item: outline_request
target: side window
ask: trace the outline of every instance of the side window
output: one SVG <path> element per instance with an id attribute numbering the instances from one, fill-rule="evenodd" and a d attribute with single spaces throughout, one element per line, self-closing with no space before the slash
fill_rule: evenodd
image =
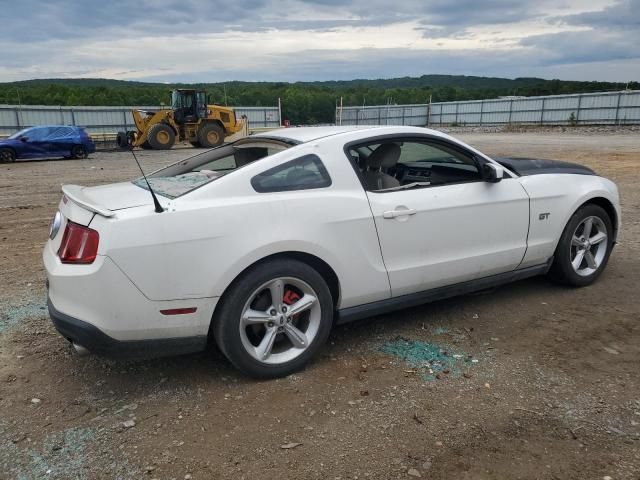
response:
<path id="1" fill-rule="evenodd" d="M 46 139 L 48 141 L 67 139 L 74 135 L 74 131 L 69 127 L 53 127 L 49 129 Z"/>
<path id="2" fill-rule="evenodd" d="M 210 171 L 231 170 L 237 167 L 235 158 L 233 154 L 227 156 L 215 159 L 210 162 L 203 164 L 199 166 L 192 171 L 200 171 L 205 170 Z"/>
<path id="3" fill-rule="evenodd" d="M 382 191 L 418 187 L 426 187 L 482 180 L 481 173 L 473 155 L 441 141 L 418 140 L 398 138 L 386 141 L 359 145 L 350 149 L 351 158 L 357 163 L 368 191 Z"/>
<path id="4" fill-rule="evenodd" d="M 331 185 L 331 179 L 325 167 L 318 156 L 310 154 L 291 161 L 284 164 L 270 169 L 252 178 L 251 183 L 254 189 L 259 193 L 313 189 L 327 187 Z"/>
<path id="5" fill-rule="evenodd" d="M 31 142 L 35 142 L 44 141 L 48 135 L 51 129 L 46 127 L 36 127 L 31 130 L 23 135 Z"/>
<path id="6" fill-rule="evenodd" d="M 417 174 L 420 178 L 427 172 L 432 184 L 455 183 L 481 179 L 480 171 L 473 158 L 444 144 L 434 143 L 407 142 L 402 145 L 400 158 L 398 162 L 401 171 L 410 179 Z"/>

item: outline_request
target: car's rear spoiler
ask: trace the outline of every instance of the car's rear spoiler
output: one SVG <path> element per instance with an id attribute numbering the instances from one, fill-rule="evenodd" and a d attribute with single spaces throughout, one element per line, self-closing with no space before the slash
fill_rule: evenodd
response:
<path id="1" fill-rule="evenodd" d="M 111 217 L 115 215 L 115 212 L 93 202 L 82 192 L 84 187 L 77 185 L 63 185 L 62 190 L 63 194 L 70 200 L 82 207 L 105 217 Z"/>

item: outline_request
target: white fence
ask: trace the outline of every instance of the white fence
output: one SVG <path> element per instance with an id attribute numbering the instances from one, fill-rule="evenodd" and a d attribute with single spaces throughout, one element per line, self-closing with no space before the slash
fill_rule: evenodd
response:
<path id="1" fill-rule="evenodd" d="M 560 125 L 567 124 L 608 124 L 621 125 L 640 124 L 640 90 L 627 91 L 532 97 L 519 97 L 470 101 L 449 102 L 413 105 L 390 105 L 355 107 L 336 108 L 336 123 L 346 125 L 411 125 L 415 126 L 454 125 L 475 125 L 526 124 Z"/>
<path id="2" fill-rule="evenodd" d="M 145 110 L 158 109 L 162 107 L 102 107 L 76 106 L 68 107 L 54 106 L 0 105 L 0 136 L 10 135 L 26 127 L 40 125 L 75 125 L 84 127 L 91 134 L 111 134 L 123 130 L 133 130 L 134 126 L 131 110 L 139 108 Z M 279 107 L 234 107 L 238 118 L 242 115 L 246 115 L 248 122 L 249 128 L 276 128 L 281 124 Z"/>

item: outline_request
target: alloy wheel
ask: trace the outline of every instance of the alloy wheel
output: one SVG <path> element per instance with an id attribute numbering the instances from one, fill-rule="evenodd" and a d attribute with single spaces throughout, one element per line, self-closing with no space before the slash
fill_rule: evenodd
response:
<path id="1" fill-rule="evenodd" d="M 570 261 L 573 269 L 579 276 L 588 276 L 594 273 L 602 264 L 605 258 L 608 246 L 608 238 L 606 226 L 601 218 L 594 216 L 589 216 L 579 223 L 571 238 Z"/>
<path id="2" fill-rule="evenodd" d="M 302 280 L 291 277 L 279 277 L 265 283 L 252 292 L 242 311 L 239 325 L 242 344 L 249 355 L 260 362 L 273 365 L 289 362 L 303 353 L 313 341 L 319 331 L 321 320 L 321 308 L 318 296 L 311 286 Z"/>
<path id="3" fill-rule="evenodd" d="M 0 163 L 7 163 L 15 161 L 15 159 L 14 155 L 12 151 L 8 149 L 3 149 L 1 150 L 0 151 Z"/>

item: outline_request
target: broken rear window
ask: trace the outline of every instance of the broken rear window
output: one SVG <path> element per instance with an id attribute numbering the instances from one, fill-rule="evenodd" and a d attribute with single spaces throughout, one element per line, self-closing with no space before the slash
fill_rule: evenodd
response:
<path id="1" fill-rule="evenodd" d="M 247 164 L 285 150 L 289 145 L 273 140 L 245 138 L 232 144 L 222 146 L 199 154 L 171 165 L 155 172 L 147 177 L 152 189 L 156 193 L 169 198 L 176 198 L 219 178 Z M 142 188 L 149 190 L 144 178 L 138 178 L 132 182 Z"/>

